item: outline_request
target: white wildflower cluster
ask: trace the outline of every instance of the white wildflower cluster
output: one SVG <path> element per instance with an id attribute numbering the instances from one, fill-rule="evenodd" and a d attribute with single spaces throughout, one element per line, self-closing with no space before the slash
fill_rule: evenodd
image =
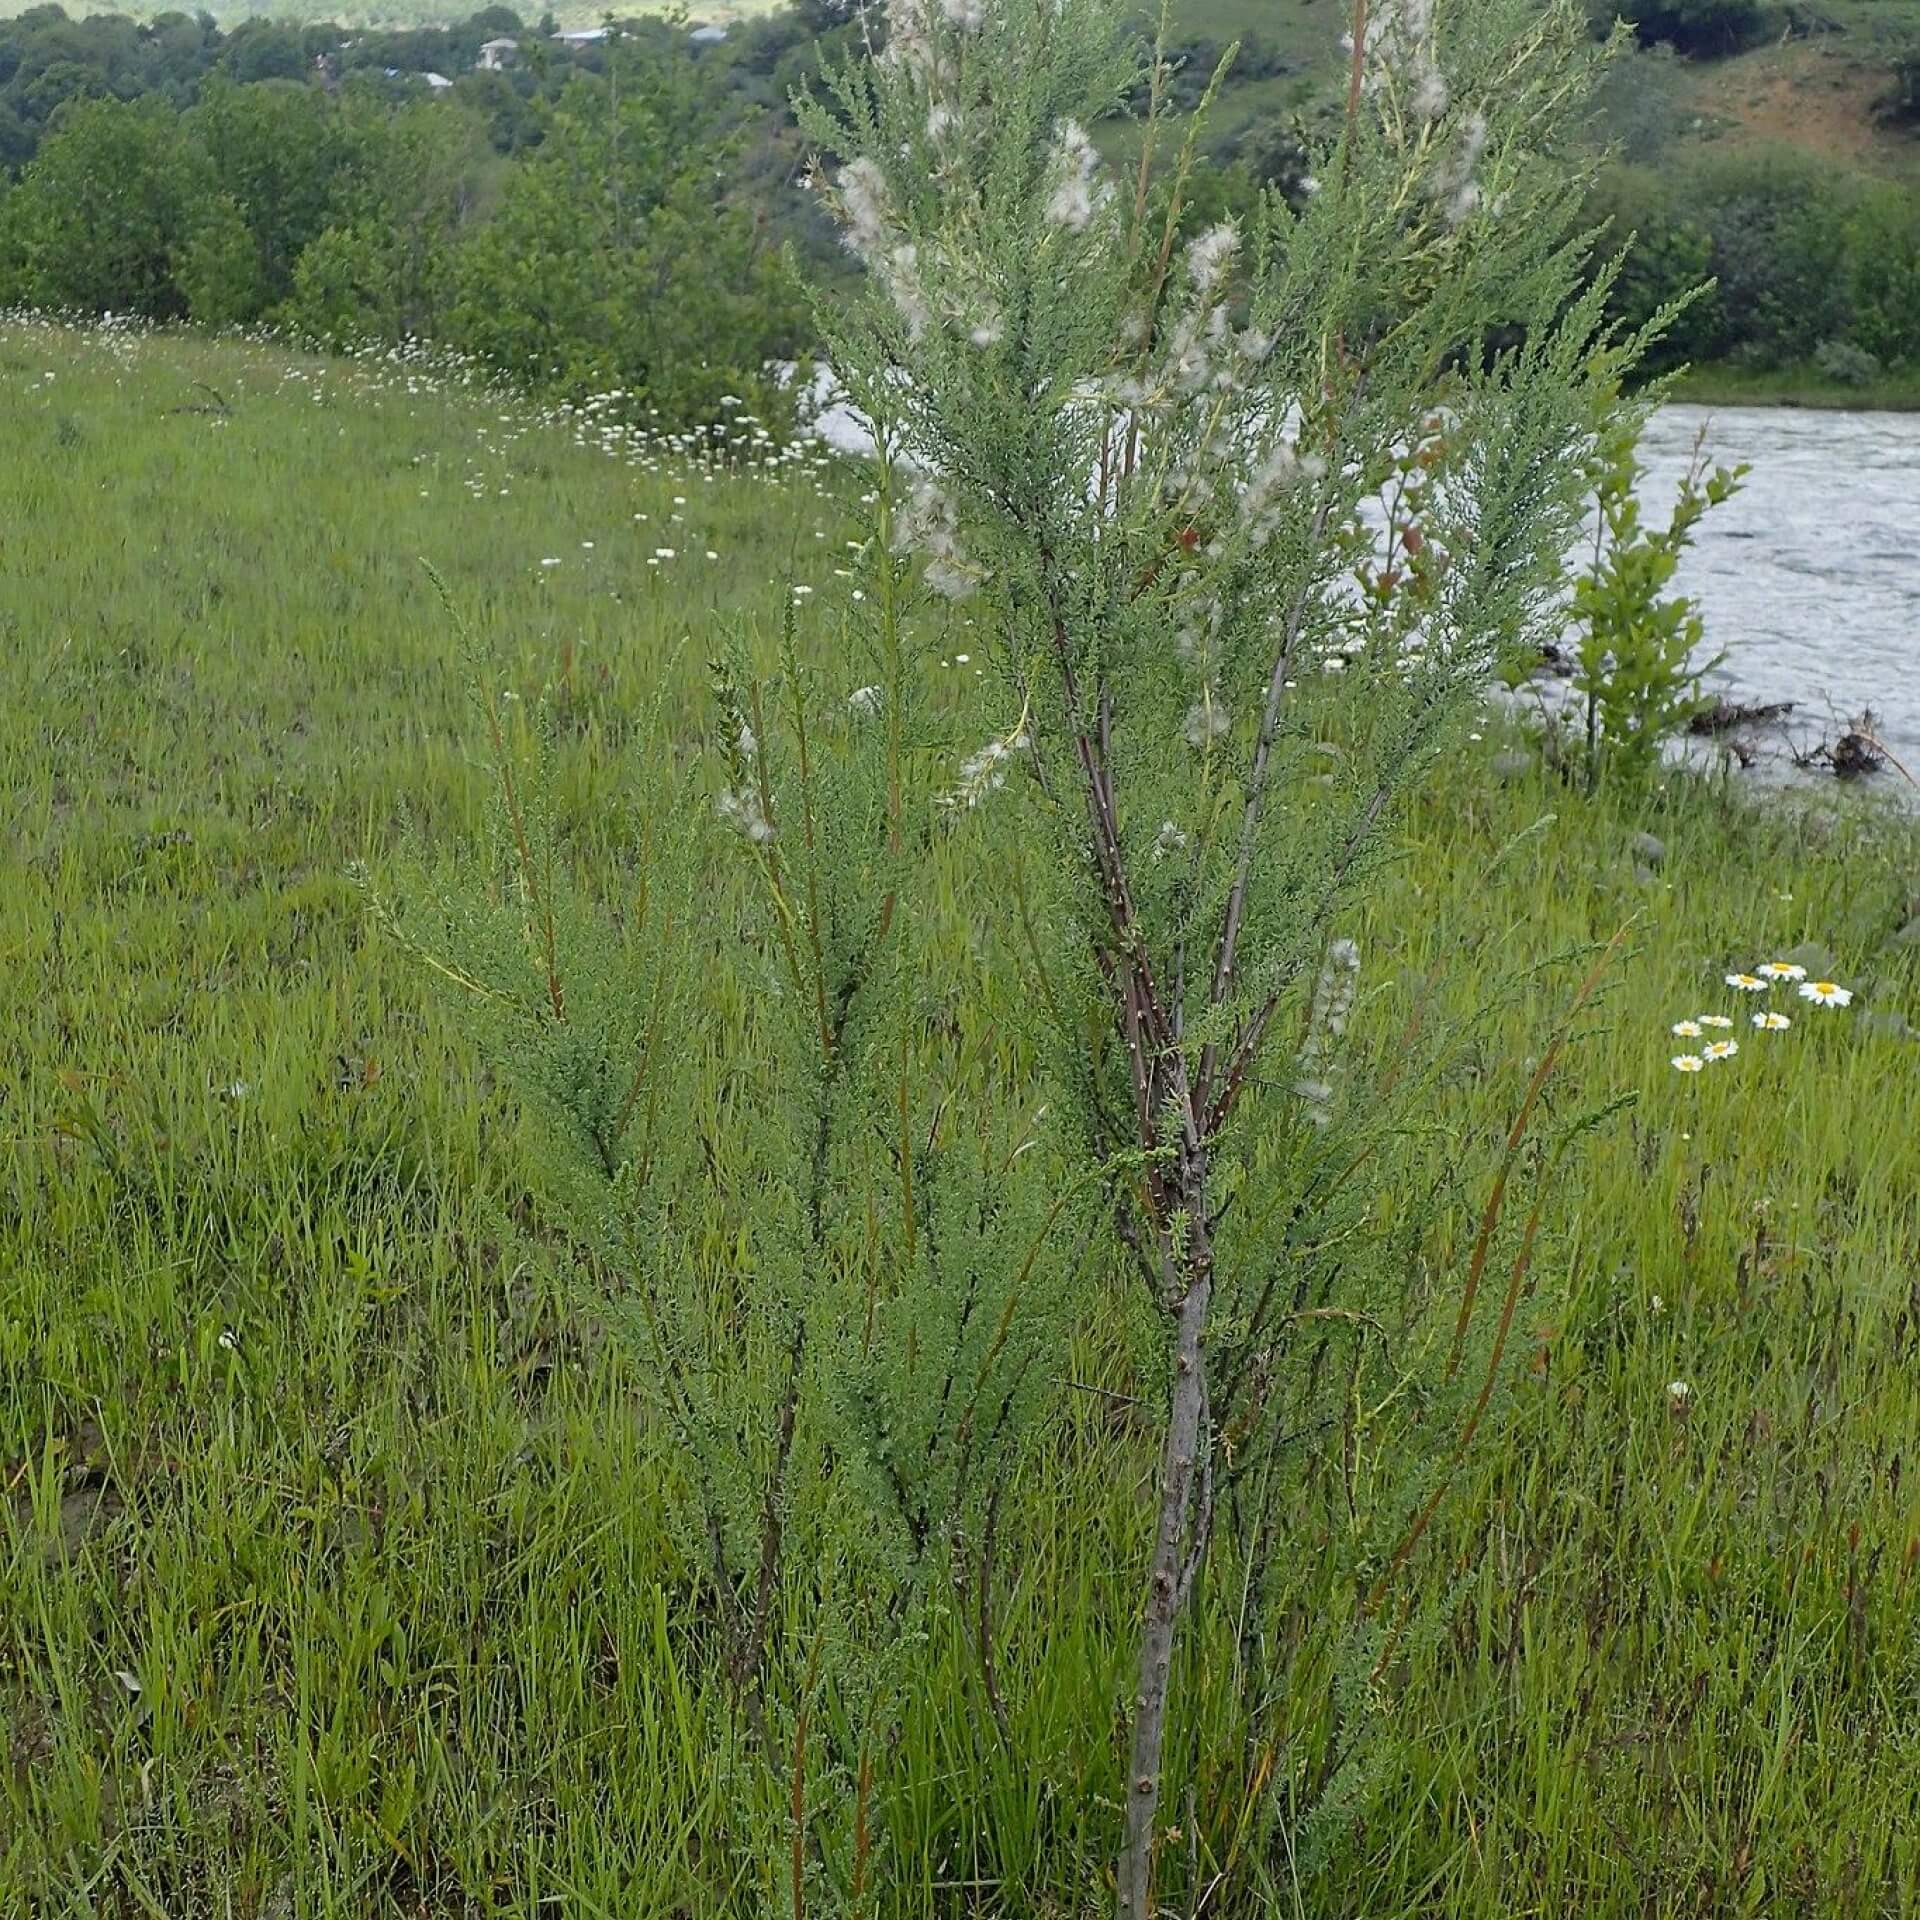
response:
<path id="1" fill-rule="evenodd" d="M 905 323 L 910 341 L 922 339 L 931 321 L 931 311 L 920 279 L 918 249 L 903 238 L 895 219 L 887 180 L 877 163 L 863 155 L 843 168 L 836 183 L 843 221 L 843 244 L 870 269 L 888 292 Z"/>
<path id="2" fill-rule="evenodd" d="M 1002 310 L 982 283 L 976 279 L 968 298 L 957 306 L 952 316 L 956 324 L 974 346 L 983 350 L 999 344 L 1005 337 L 1005 323 Z"/>
<path id="3" fill-rule="evenodd" d="M 1366 24 L 1362 88 L 1381 103 L 1389 129 L 1402 133 L 1408 121 L 1424 134 L 1447 114 L 1453 95 L 1438 62 L 1432 0 L 1375 0 Z M 1450 224 L 1458 226 L 1482 207 L 1485 198 L 1476 177 L 1489 134 L 1484 115 L 1476 111 L 1462 120 L 1457 137 L 1443 153 L 1431 182 L 1431 192 Z M 1342 43 L 1352 52 L 1351 35 Z"/>
<path id="4" fill-rule="evenodd" d="M 1221 222 L 1195 238 L 1185 252 L 1186 278 L 1190 298 L 1174 319 L 1168 333 L 1160 387 L 1188 397 L 1210 389 L 1234 393 L 1245 384 L 1246 375 L 1266 359 L 1272 344 L 1270 337 L 1252 328 L 1238 333 L 1231 326 L 1226 298 L 1227 282 L 1239 250 L 1240 234 L 1233 222 Z"/>
<path id="5" fill-rule="evenodd" d="M 1172 819 L 1163 821 L 1153 845 L 1152 858 L 1156 863 L 1185 850 L 1188 844 L 1188 836 Z"/>
<path id="6" fill-rule="evenodd" d="M 1764 963 L 1751 972 L 1735 971 L 1724 975 L 1724 985 L 1741 995 L 1769 994 L 1775 986 L 1794 986 L 1800 999 L 1812 1006 L 1829 1010 L 1846 1009 L 1853 999 L 1852 990 L 1834 981 L 1810 979 L 1806 967 L 1790 960 Z M 1731 1038 L 1719 1038 L 1672 1057 L 1671 1067 L 1682 1074 L 1696 1074 L 1739 1053 L 1739 1043 Z M 1709 1029 L 1726 1033 L 1736 1024 L 1728 1015 L 1702 1014 L 1673 1022 L 1669 1032 L 1684 1042 L 1701 1042 Z M 1751 1014 L 1749 1023 L 1761 1033 L 1789 1031 L 1794 1023 L 1789 1015 L 1770 1008 Z"/>
<path id="7" fill-rule="evenodd" d="M 1187 607 L 1176 633 L 1176 651 L 1182 662 L 1204 676 L 1210 675 L 1215 662 L 1218 638 L 1224 621 L 1225 605 L 1218 596 L 1210 596 Z"/>
<path id="8" fill-rule="evenodd" d="M 1395 94 L 1405 99 L 1409 111 L 1424 125 L 1437 120 L 1446 110 L 1450 93 L 1437 61 L 1431 0 L 1374 0 L 1366 19 L 1362 85 L 1370 95 Z M 1347 35 L 1342 44 L 1351 54 L 1353 37 Z"/>
<path id="9" fill-rule="evenodd" d="M 1326 475 L 1326 462 L 1316 454 L 1302 455 L 1296 443 L 1281 435 L 1254 461 L 1240 495 L 1238 511 L 1254 548 L 1268 544 L 1282 526 L 1288 496 L 1303 483 L 1316 483 Z"/>
<path id="10" fill-rule="evenodd" d="M 906 240 L 898 224 L 886 177 L 876 161 L 864 156 L 847 164 L 836 181 L 843 225 L 842 242 L 864 264 L 886 290 L 905 323 L 910 341 L 921 341 L 932 324 L 935 306 L 928 293 L 919 247 Z M 941 299 L 944 317 L 974 344 L 982 349 L 998 344 L 1006 334 L 1002 310 L 983 274 L 963 272 L 942 252 L 937 284 L 959 290 Z M 929 113 L 929 131 L 947 132 L 958 122 L 951 109 L 937 102 Z"/>
<path id="11" fill-rule="evenodd" d="M 930 479 L 917 481 L 907 504 L 894 523 L 892 542 L 895 553 L 918 553 L 925 556 L 924 576 L 930 588 L 956 602 L 970 596 L 986 577 L 984 570 L 966 558 L 959 543 L 957 510 L 950 495 Z"/>
<path id="12" fill-rule="evenodd" d="M 1239 247 L 1239 233 L 1231 223 L 1221 223 L 1196 238 L 1186 250 L 1184 296 L 1169 320 L 1159 361 L 1144 379 L 1114 384 L 1107 397 L 1139 416 L 1167 416 L 1172 436 L 1185 438 L 1169 462 L 1163 484 L 1168 501 L 1194 517 L 1213 507 L 1244 458 L 1245 443 L 1267 408 L 1255 377 L 1272 352 L 1272 336 L 1253 326 L 1237 331 L 1230 322 L 1228 282 Z"/>
<path id="13" fill-rule="evenodd" d="M 1475 111 L 1462 123 L 1457 139 L 1434 176 L 1433 187 L 1434 196 L 1440 200 L 1449 223 L 1458 226 L 1482 206 L 1484 197 L 1475 175 L 1486 146 L 1488 127 L 1483 115 Z"/>
<path id="14" fill-rule="evenodd" d="M 1073 233 L 1085 233 L 1112 196 L 1112 184 L 1100 177 L 1100 155 L 1085 130 L 1076 120 L 1064 119 L 1056 129 L 1051 191 L 1043 211 L 1047 223 Z"/>
<path id="15" fill-rule="evenodd" d="M 974 809 L 1003 786 L 1015 755 L 1028 747 L 1030 740 L 1024 720 L 1009 736 L 993 738 L 961 762 L 957 787 L 940 796 L 938 804 L 947 810 L 962 811 Z"/>
<path id="16" fill-rule="evenodd" d="M 1304 1102 L 1312 1125 L 1325 1129 L 1332 1121 L 1334 1061 L 1355 1001 L 1361 957 L 1357 942 L 1343 937 L 1331 943 L 1317 980 L 1306 1039 L 1299 1055 L 1300 1076 L 1294 1089 Z"/>
<path id="17" fill-rule="evenodd" d="M 877 685 L 866 685 L 855 690 L 848 698 L 849 709 L 857 716 L 863 718 L 873 718 L 880 712 L 884 697 L 883 689 Z"/>
<path id="18" fill-rule="evenodd" d="M 1210 296 L 1220 289 L 1238 250 L 1239 232 L 1231 221 L 1218 223 L 1195 238 L 1188 246 L 1186 257 L 1189 278 L 1198 295 Z"/>
<path id="19" fill-rule="evenodd" d="M 991 0 L 890 0 L 886 10 L 887 44 L 880 58 L 882 64 L 898 67 L 917 78 L 932 92 L 942 91 L 955 74 L 951 47 L 942 45 L 943 32 L 954 31 L 966 36 L 980 32 L 988 20 Z"/>
<path id="20" fill-rule="evenodd" d="M 752 844 L 763 845 L 775 839 L 775 828 L 767 818 L 758 793 L 750 786 L 723 790 L 716 800 L 716 811 L 720 818 Z"/>
<path id="21" fill-rule="evenodd" d="M 837 183 L 844 223 L 843 242 L 852 253 L 869 264 L 886 252 L 897 240 L 887 183 L 878 165 L 871 158 L 863 157 L 851 161 L 841 172 Z"/>

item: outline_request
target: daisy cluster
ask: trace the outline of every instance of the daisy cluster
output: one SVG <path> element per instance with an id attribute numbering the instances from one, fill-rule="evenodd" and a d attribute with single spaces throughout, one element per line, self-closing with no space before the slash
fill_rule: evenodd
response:
<path id="1" fill-rule="evenodd" d="M 1816 1008 L 1835 1010 L 1850 1006 L 1853 991 L 1833 981 L 1810 979 L 1806 967 L 1786 960 L 1762 964 L 1752 972 L 1731 972 L 1724 976 L 1725 985 L 1741 995 L 1769 994 L 1777 987 L 1793 987 L 1799 999 Z M 1684 1074 L 1698 1073 L 1739 1053 L 1739 1042 L 1728 1036 L 1736 1023 L 1731 1017 L 1719 1014 L 1702 1014 L 1675 1022 L 1669 1031 L 1680 1041 L 1705 1043 L 1672 1057 L 1671 1067 Z M 1750 1013 L 1750 1027 L 1761 1033 L 1786 1031 L 1793 1026 L 1792 1017 L 1770 1006 Z M 1708 1031 L 1724 1036 L 1707 1041 Z"/>

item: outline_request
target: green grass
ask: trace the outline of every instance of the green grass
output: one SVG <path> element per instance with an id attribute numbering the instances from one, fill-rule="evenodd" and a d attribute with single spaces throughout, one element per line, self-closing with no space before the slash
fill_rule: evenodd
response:
<path id="1" fill-rule="evenodd" d="M 1691 403 L 1716 406 L 1782 406 L 1818 409 L 1913 411 L 1920 408 L 1920 372 L 1885 375 L 1862 383 L 1840 383 L 1809 368 L 1752 372 L 1722 365 L 1691 369 L 1677 385 L 1674 398 Z"/>
<path id="2" fill-rule="evenodd" d="M 413 962 L 371 930 L 345 869 L 441 858 L 479 824 L 483 784 L 464 668 L 418 560 L 433 559 L 515 693 L 566 683 L 560 791 L 583 876 L 614 884 L 632 724 L 656 687 L 689 745 L 703 723 L 702 644 L 717 623 L 776 615 L 791 578 L 813 585 L 799 641 L 832 674 L 848 481 L 804 467 L 744 476 L 665 451 L 614 459 L 564 426 L 392 367 L 297 361 L 269 349 L 6 324 L 0 340 L 0 639 L 10 670 L 0 756 L 0 1909 L 11 1915 L 718 1915 L 774 1912 L 773 1889 L 733 1874 L 719 1845 L 731 1790 L 693 1569 L 666 1522 L 671 1467 L 636 1417 L 633 1366 L 545 1231 L 524 1125 Z M 1893 940 L 1920 890 L 1920 847 L 1903 821 L 1676 782 L 1634 810 L 1489 768 L 1490 737 L 1424 799 L 1365 924 L 1354 1076 L 1383 1072 L 1404 999 L 1432 979 L 1441 1024 L 1506 999 L 1406 1152 L 1409 1181 L 1451 1168 L 1460 1194 L 1426 1251 L 1450 1286 L 1517 1095 L 1566 995 L 1565 969 L 1531 970 L 1632 920 L 1631 944 L 1553 1086 L 1556 1110 L 1639 1096 L 1585 1146 L 1552 1196 L 1521 1375 L 1415 1570 L 1428 1589 L 1459 1583 L 1453 1626 L 1387 1675 L 1391 1765 L 1316 1879 L 1231 1854 L 1246 1795 L 1220 1599 L 1193 1638 L 1196 1680 L 1177 1737 L 1200 1857 L 1230 1865 L 1209 1914 L 1904 1914 L 1920 1906 L 1914 1561 L 1920 1532 L 1920 1049 L 1860 1016 L 1920 1013 L 1917 948 Z M 1096 1397 L 1063 1389 L 1053 1438 L 1020 1491 L 1002 1633 L 1012 1750 L 983 1727 L 956 1637 L 939 1623 L 880 1789 L 892 1914 L 1068 1915 L 1103 1911 L 1149 1459 L 1140 1436 Z M 1847 1015 L 1811 1012 L 1694 1081 L 1668 1069 L 1673 1018 L 1731 1004 L 1726 969 L 1818 941 L 1862 996 Z M 942 846 L 955 957 L 999 908 L 959 838 Z M 1118 1299 L 1068 1356 L 1077 1380 L 1129 1387 Z M 1287 1621 L 1339 1606 L 1311 1500 Z M 1324 1721 L 1324 1673 L 1309 1633 L 1282 1717 L 1307 1730 Z M 942 650 L 954 737 L 972 739 L 992 697 Z M 729 925 L 740 867 L 715 845 L 711 910 Z M 1667 844 L 1660 879 L 1637 878 L 1628 838 L 1649 827 Z"/>

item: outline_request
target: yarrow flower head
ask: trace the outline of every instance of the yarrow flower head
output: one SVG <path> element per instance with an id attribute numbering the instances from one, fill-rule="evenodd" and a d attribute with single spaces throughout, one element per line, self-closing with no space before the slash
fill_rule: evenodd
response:
<path id="1" fill-rule="evenodd" d="M 1786 1015 L 1772 1010 L 1757 1013 L 1752 1016 L 1752 1024 L 1757 1030 L 1768 1031 L 1782 1031 L 1790 1028 L 1793 1021 Z"/>
<path id="2" fill-rule="evenodd" d="M 1850 1005 L 1853 996 L 1852 991 L 1832 981 L 1812 980 L 1802 982 L 1798 987 L 1799 996 L 1812 1004 L 1827 1008 L 1844 1008 Z"/>
<path id="3" fill-rule="evenodd" d="M 1767 980 L 1750 973 L 1740 972 L 1731 972 L 1724 976 L 1726 985 L 1742 992 L 1754 993 L 1767 991 L 1769 984 Z"/>
<path id="4" fill-rule="evenodd" d="M 1684 1074 L 1697 1074 L 1704 1070 L 1705 1062 L 1700 1055 L 1688 1053 L 1673 1057 L 1671 1063 L 1674 1069 Z"/>

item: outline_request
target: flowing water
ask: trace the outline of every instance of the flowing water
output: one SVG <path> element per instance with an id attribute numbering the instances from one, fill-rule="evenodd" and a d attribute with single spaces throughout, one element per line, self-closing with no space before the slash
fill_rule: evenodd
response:
<path id="1" fill-rule="evenodd" d="M 1795 703 L 1795 713 L 1774 741 L 1782 765 L 1787 747 L 1806 749 L 1840 737 L 1854 718 L 1870 708 L 1876 735 L 1910 768 L 1920 775 L 1920 414 L 1671 406 L 1656 414 L 1642 442 L 1648 519 L 1662 524 L 1702 431 L 1713 463 L 1752 467 L 1740 494 L 1702 519 L 1675 585 L 1698 600 L 1706 623 L 1706 654 L 1725 653 L 1708 686 L 1736 701 Z M 867 447 L 863 424 L 843 404 L 829 409 L 817 425 L 829 442 L 850 449 Z"/>
<path id="2" fill-rule="evenodd" d="M 1648 474 L 1642 497 L 1649 519 L 1663 522 L 1702 429 L 1714 463 L 1751 465 L 1742 493 L 1704 518 L 1675 583 L 1703 608 L 1708 653 L 1727 654 L 1709 684 L 1732 699 L 1797 702 L 1791 732 L 1806 742 L 1839 735 L 1848 719 L 1871 707 L 1878 735 L 1905 764 L 1920 774 L 1920 415 L 1673 406 L 1656 415 L 1641 445 Z"/>

